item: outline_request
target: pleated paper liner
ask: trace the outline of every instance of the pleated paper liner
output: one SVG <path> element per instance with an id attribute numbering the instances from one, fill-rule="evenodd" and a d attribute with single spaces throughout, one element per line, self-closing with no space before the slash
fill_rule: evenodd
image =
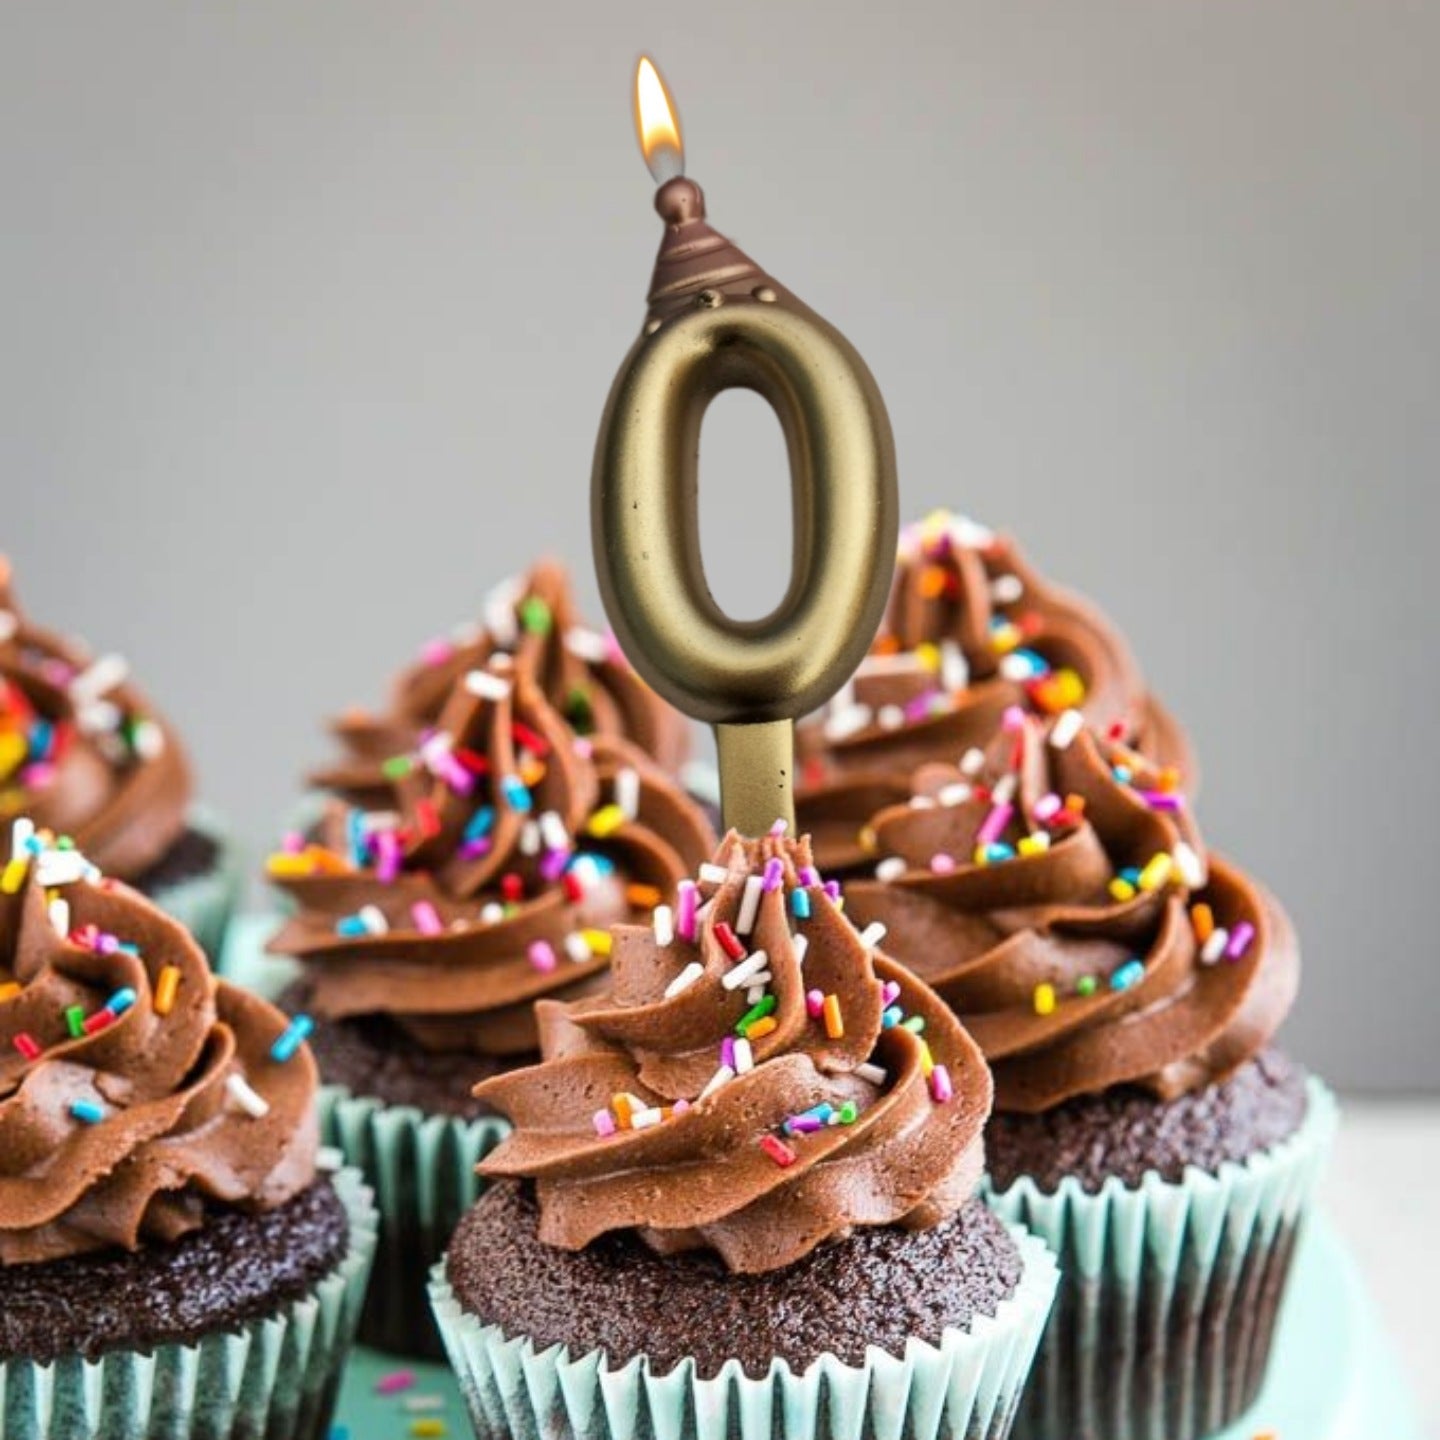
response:
<path id="1" fill-rule="evenodd" d="M 90 1362 L 73 1356 L 46 1366 L 15 1357 L 0 1362 L 0 1440 L 326 1440 L 340 1378 L 358 1319 L 376 1235 L 376 1215 L 370 1193 L 355 1171 L 342 1168 L 331 1177 L 349 1218 L 349 1249 L 339 1265 L 307 1295 L 288 1304 L 275 1315 L 233 1331 L 214 1334 L 193 1345 L 165 1344 L 150 1354 L 117 1350 Z"/>
<path id="2" fill-rule="evenodd" d="M 244 884 L 244 866 L 239 850 L 224 826 L 213 813 L 202 809 L 191 812 L 189 825 L 216 845 L 216 861 L 212 870 L 157 889 L 149 896 L 156 905 L 181 923 L 194 937 L 215 966 L 219 964 L 231 918 Z"/>
<path id="3" fill-rule="evenodd" d="M 340 1149 L 347 1163 L 358 1168 L 373 1189 L 381 1217 L 378 1250 L 360 1331 L 361 1342 L 399 1354 L 443 1360 L 444 1353 L 429 1305 L 427 1281 L 461 1217 L 478 1199 L 485 1185 L 475 1168 L 510 1130 L 508 1123 L 496 1116 L 473 1120 L 426 1114 L 414 1107 L 386 1105 L 376 1099 L 355 1096 L 343 1086 L 323 1085 L 319 1097 L 322 1142 Z"/>
<path id="4" fill-rule="evenodd" d="M 1093 1196 L 1069 1178 L 1051 1195 L 1024 1178 L 985 1199 L 1009 1223 L 1023 1225 L 1046 1241 L 1060 1258 L 1061 1291 L 1015 1426 L 1017 1440 L 1198 1440 L 1233 1423 L 1251 1406 L 1264 1379 L 1273 1331 L 1297 1236 L 1324 1167 L 1338 1121 L 1335 1098 L 1320 1081 L 1309 1079 L 1307 1113 L 1299 1129 L 1279 1145 L 1211 1175 L 1192 1168 L 1178 1184 L 1152 1174 L 1135 1190 L 1113 1177 Z"/>
<path id="5" fill-rule="evenodd" d="M 573 1358 L 563 1345 L 537 1352 L 528 1339 L 506 1335 L 462 1310 L 445 1278 L 443 1261 L 432 1274 L 431 1297 L 445 1345 L 480 1440 L 790 1440 L 1003 1440 L 1010 1434 L 1013 1416 L 1056 1290 L 1058 1268 L 1044 1243 L 1011 1226 L 1024 1266 L 1017 1287 L 991 1317 L 977 1316 L 968 1331 L 946 1330 L 936 1345 L 911 1339 L 901 1357 L 873 1347 L 858 1367 L 824 1354 L 799 1374 L 777 1358 L 764 1378 L 750 1378 L 733 1359 L 712 1379 L 697 1378 L 693 1361 L 685 1360 L 665 1374 L 652 1374 L 643 1355 L 612 1369 L 601 1351 Z"/>

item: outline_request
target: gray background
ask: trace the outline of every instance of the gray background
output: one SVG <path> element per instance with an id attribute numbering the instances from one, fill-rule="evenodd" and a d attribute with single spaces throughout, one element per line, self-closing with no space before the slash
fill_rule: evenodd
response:
<path id="1" fill-rule="evenodd" d="M 572 558 L 591 604 L 585 497 L 594 427 L 610 377 L 638 323 L 658 226 L 629 127 L 628 78 L 637 49 L 653 48 L 681 102 L 692 164 L 719 223 L 853 338 L 885 387 L 897 434 L 907 512 L 946 502 L 1019 533 L 1036 563 L 1101 600 L 1128 630 L 1157 687 L 1189 722 L 1205 763 L 1203 817 L 1214 840 L 1270 880 L 1300 921 L 1309 968 L 1291 1042 L 1342 1084 L 1440 1086 L 1435 927 L 1437 513 L 1440 205 L 1435 194 L 1440 6 L 1310 0 L 881 5 L 867 0 L 494 6 L 363 0 L 220 4 L 8 2 L 0 10 L 0 283 L 5 289 L 0 545 L 14 556 L 30 610 L 124 652 L 191 739 L 208 794 L 258 848 L 275 830 L 302 768 L 325 754 L 320 718 L 346 702 L 378 698 L 385 675 L 427 635 L 468 614 L 490 582 L 546 548 Z M 788 538 L 761 515 L 783 466 L 778 433 L 758 402 L 727 397 L 707 432 L 704 512 L 718 596 L 752 614 L 780 594 Z"/>

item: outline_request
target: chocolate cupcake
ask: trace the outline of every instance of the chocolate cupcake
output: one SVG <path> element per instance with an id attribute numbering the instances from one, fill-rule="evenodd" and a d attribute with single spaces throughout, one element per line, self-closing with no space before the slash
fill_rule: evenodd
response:
<path id="1" fill-rule="evenodd" d="M 939 511 L 903 531 L 889 608 L 869 660 L 823 715 L 799 727 L 800 783 L 797 807 L 802 828 L 812 832 L 821 866 L 844 876 L 869 872 L 876 860 L 869 822 L 879 810 L 909 798 L 911 775 L 924 763 L 951 761 L 973 745 L 986 743 L 1006 710 L 1015 705 L 1042 717 L 1077 708 L 1091 727 L 1193 777 L 1186 739 L 1176 723 L 1148 691 L 1123 635 L 1095 606 L 1045 581 L 1027 565 L 1010 540 L 964 518 Z"/>
<path id="2" fill-rule="evenodd" d="M 1294 1243 L 1335 1125 L 1330 1093 L 1269 1044 L 1297 993 L 1299 961 L 1294 931 L 1275 899 L 1229 863 L 1205 852 L 1177 777 L 1131 749 L 1085 730 L 1073 712 L 1044 723 L 1015 709 L 1003 717 L 988 745 L 968 752 L 958 765 L 921 767 L 910 803 L 885 810 L 873 822 L 883 880 L 851 883 L 848 896 L 858 920 L 885 925 L 893 952 L 937 991 L 969 1029 L 994 1069 L 997 1108 L 989 1129 L 990 1197 L 1000 1215 L 1029 1225 L 1056 1246 L 1064 1275 L 1060 1302 L 1022 1411 L 1020 1434 L 1057 1440 L 1187 1440 L 1221 1429 L 1245 1411 L 1259 1389 Z"/>
<path id="3" fill-rule="evenodd" d="M 130 681 L 124 660 L 115 655 L 93 656 L 82 642 L 36 627 L 20 610 L 12 592 L 9 562 L 0 555 L 0 833 L 20 815 L 69 838 L 105 872 L 134 886 L 182 922 L 212 958 L 218 957 L 241 880 L 232 845 L 213 817 L 193 808 L 193 777 L 184 750 L 171 726 Z"/>
<path id="4" fill-rule="evenodd" d="M 324 1135 L 365 1171 L 378 1194 L 383 1221 L 381 1250 L 363 1332 L 371 1342 L 411 1353 L 438 1353 L 423 1279 L 479 1188 L 475 1165 L 508 1128 L 489 1105 L 468 1095 L 473 1078 L 528 1064 L 538 1055 L 534 1002 L 545 997 L 579 998 L 601 986 L 608 965 L 612 922 L 645 917 L 715 842 L 707 821 L 664 772 L 636 747 L 614 736 L 578 737 L 550 705 L 530 660 L 495 654 L 484 668 L 460 673 L 435 721 L 408 750 L 376 760 L 367 779 L 331 802 L 315 828 L 269 862 L 270 875 L 296 908 L 268 948 L 299 961 L 302 974 L 284 1001 L 307 1016 L 321 1068 Z"/>
<path id="5" fill-rule="evenodd" d="M 369 1194 L 353 1171 L 318 1171 L 314 1062 L 285 1017 L 265 1002 L 214 978 L 200 950 L 178 924 L 125 885 L 104 879 L 80 850 L 60 846 L 22 819 L 0 880 L 0 1410 L 0 1431 L 10 1440 L 56 1436 L 325 1437 L 343 1361 L 359 1312 L 376 1226 Z"/>
<path id="6" fill-rule="evenodd" d="M 562 563 L 549 559 L 537 562 L 526 575 L 502 582 L 487 599 L 482 618 L 426 643 L 417 659 L 396 676 L 387 708 L 378 714 L 356 709 L 341 715 L 332 728 L 347 753 L 344 760 L 317 773 L 315 783 L 360 801 L 383 800 L 387 789 L 381 767 L 392 757 L 413 749 L 423 733 L 435 727 L 458 682 L 497 657 L 509 655 L 534 677 L 548 703 L 576 735 L 633 744 L 663 770 L 677 776 L 690 752 L 690 729 L 684 717 L 658 697 L 628 665 L 612 636 L 589 627 L 580 616 L 569 577 Z"/>
<path id="7" fill-rule="evenodd" d="M 935 995 L 873 948 L 875 935 L 857 933 L 812 865 L 808 846 L 776 836 L 753 842 L 733 835 L 648 927 L 614 928 L 611 993 L 571 1005 L 541 1004 L 542 1064 L 482 1082 L 476 1093 L 515 1127 L 481 1165 L 495 1183 L 461 1224 L 433 1283 L 436 1312 L 479 1436 L 759 1435 L 906 1433 L 1004 1437 L 1051 1301 L 1057 1273 L 1047 1250 L 1017 1227 L 1002 1226 L 974 1197 L 992 1085 L 979 1050 Z"/>

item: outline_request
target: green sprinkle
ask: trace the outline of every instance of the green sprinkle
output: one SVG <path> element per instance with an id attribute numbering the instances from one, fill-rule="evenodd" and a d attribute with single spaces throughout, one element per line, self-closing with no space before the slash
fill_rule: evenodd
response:
<path id="1" fill-rule="evenodd" d="M 61 835 L 56 842 L 56 848 L 63 851 L 69 851 L 74 850 L 75 846 L 74 839 L 68 835 Z"/>
<path id="2" fill-rule="evenodd" d="M 1076 993 L 1081 996 L 1089 996 L 1095 993 L 1097 986 L 1096 977 L 1087 975 L 1080 978 L 1076 983 Z"/>
<path id="3" fill-rule="evenodd" d="M 568 694 L 565 704 L 565 713 L 573 728 L 584 735 L 593 729 L 594 715 L 588 689 L 577 685 Z"/>
<path id="4" fill-rule="evenodd" d="M 382 765 L 382 770 L 386 778 L 393 780 L 402 779 L 410 773 L 413 767 L 413 760 L 407 755 L 398 755 L 386 759 Z"/>
<path id="5" fill-rule="evenodd" d="M 751 1025 L 771 1014 L 776 1008 L 777 1000 L 775 995 L 771 994 L 765 996 L 742 1017 L 735 1027 L 737 1033 L 741 1038 L 745 1038 Z"/>
<path id="6" fill-rule="evenodd" d="M 85 1034 L 84 1025 L 86 1016 L 82 1006 L 74 1005 L 66 1009 L 65 1016 L 69 1033 L 72 1038 L 83 1038 Z"/>
<path id="7" fill-rule="evenodd" d="M 519 610 L 522 626 L 528 633 L 543 636 L 549 634 L 553 623 L 550 607 L 541 597 L 533 595 L 522 601 Z"/>
<path id="8" fill-rule="evenodd" d="M 915 1015 L 906 1019 L 901 1023 L 903 1028 L 915 1034 L 919 1034 L 923 1032 L 925 1028 L 925 1021 L 923 1016 Z"/>
<path id="9" fill-rule="evenodd" d="M 840 1107 L 837 1113 L 840 1125 L 852 1125 L 858 1117 L 858 1105 L 853 1101 L 845 1101 Z"/>

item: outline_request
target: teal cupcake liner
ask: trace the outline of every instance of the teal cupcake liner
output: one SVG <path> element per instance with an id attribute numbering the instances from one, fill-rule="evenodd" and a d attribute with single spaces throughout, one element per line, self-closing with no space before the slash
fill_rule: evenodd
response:
<path id="1" fill-rule="evenodd" d="M 71 1356 L 44 1366 L 18 1357 L 0 1361 L 0 1440 L 323 1440 L 327 1436 L 344 1363 L 353 1340 L 375 1243 L 376 1216 L 370 1193 L 354 1170 L 340 1170 L 331 1178 L 349 1216 L 349 1249 L 339 1265 L 308 1294 L 269 1317 L 236 1330 L 213 1334 L 194 1345 L 164 1344 L 150 1353 L 117 1350 L 90 1361 Z"/>
<path id="2" fill-rule="evenodd" d="M 1055 1294 L 1058 1276 L 1054 1258 L 1044 1244 L 1018 1227 L 1011 1227 L 1024 1267 L 1017 1287 L 991 1317 L 978 1316 L 968 1331 L 946 1330 L 936 1345 L 911 1339 L 900 1357 L 872 1347 L 862 1365 L 846 1365 L 830 1354 L 821 1356 L 799 1374 L 778 1358 L 763 1378 L 750 1378 L 733 1359 L 713 1379 L 701 1379 L 688 1358 L 665 1374 L 653 1374 L 644 1355 L 613 1368 L 600 1350 L 575 1358 L 559 1344 L 538 1352 L 529 1339 L 511 1337 L 462 1310 L 446 1280 L 444 1263 L 436 1266 L 431 1279 L 431 1303 L 479 1440 L 794 1440 L 1002 1440 L 1010 1434 L 1015 1410 Z"/>
<path id="3" fill-rule="evenodd" d="M 481 1195 L 486 1183 L 476 1172 L 477 1164 L 509 1133 L 510 1125 L 496 1116 L 473 1120 L 426 1114 L 415 1107 L 387 1105 L 373 1098 L 355 1096 L 343 1086 L 322 1085 L 319 1096 L 322 1143 L 336 1147 L 374 1190 L 381 1218 L 377 1253 L 359 1334 L 363 1343 L 404 1355 L 441 1360 L 444 1354 L 429 1306 L 427 1276 L 442 1254 L 459 1220 Z"/>
<path id="4" fill-rule="evenodd" d="M 1339 1117 L 1334 1096 L 1320 1081 L 1311 1078 L 1305 1119 L 1295 1133 L 1269 1150 L 1209 1174 L 1192 1167 L 1178 1183 L 1151 1174 L 1135 1189 L 1113 1177 L 1094 1195 L 1069 1178 L 1049 1194 L 1024 1177 L 999 1194 L 987 1185 L 984 1198 L 1007 1223 L 1023 1225 L 1046 1241 L 1059 1257 L 1063 1277 L 1059 1298 L 1022 1405 L 1016 1433 L 1027 1440 L 1198 1440 L 1236 1421 L 1252 1404 L 1265 1377 L 1271 1341 L 1298 1232 L 1321 1177 Z"/>
<path id="5" fill-rule="evenodd" d="M 224 949 L 228 928 L 245 883 L 245 868 L 239 849 L 223 825 L 212 812 L 197 809 L 189 818 L 190 826 L 210 839 L 217 848 L 216 864 L 208 873 L 191 877 L 172 885 L 162 886 L 148 895 L 155 904 L 182 924 L 194 936 L 214 965 L 218 965 Z"/>

